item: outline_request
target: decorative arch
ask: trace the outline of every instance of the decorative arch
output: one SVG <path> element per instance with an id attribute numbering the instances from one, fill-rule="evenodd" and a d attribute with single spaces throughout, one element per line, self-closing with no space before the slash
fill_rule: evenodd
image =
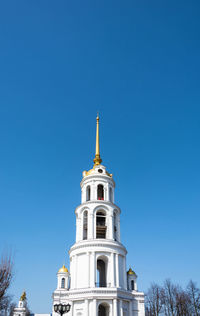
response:
<path id="1" fill-rule="evenodd" d="M 108 258 L 105 256 L 101 256 L 101 255 L 97 257 L 96 266 L 96 287 L 108 287 L 107 279 L 108 263 Z"/>
<path id="2" fill-rule="evenodd" d="M 107 213 L 109 210 L 109 208 L 105 205 L 101 204 L 103 205 L 99 205 L 95 208 L 94 209 L 94 215 L 95 215 L 97 211 L 101 210 L 105 212 L 107 215 Z"/>
<path id="3" fill-rule="evenodd" d="M 110 306 L 106 303 L 100 303 L 98 307 L 98 316 L 109 316 L 109 314 Z"/>

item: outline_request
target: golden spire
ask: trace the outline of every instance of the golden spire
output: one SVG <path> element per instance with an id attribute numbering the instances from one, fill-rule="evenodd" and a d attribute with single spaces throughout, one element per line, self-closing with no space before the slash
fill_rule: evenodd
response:
<path id="1" fill-rule="evenodd" d="M 96 150 L 95 157 L 93 161 L 94 161 L 94 165 L 98 165 L 101 164 L 102 160 L 100 157 L 100 153 L 99 138 L 99 115 L 97 112 L 96 125 Z"/>

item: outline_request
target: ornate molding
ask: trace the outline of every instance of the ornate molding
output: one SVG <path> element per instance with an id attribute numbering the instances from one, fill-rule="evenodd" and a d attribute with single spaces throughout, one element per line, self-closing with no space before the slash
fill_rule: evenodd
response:
<path id="1" fill-rule="evenodd" d="M 104 247 L 108 248 L 109 247 L 113 248 L 115 247 L 122 250 L 126 254 L 127 254 L 127 250 L 126 249 L 122 244 L 116 243 L 115 243 L 111 240 L 110 240 L 111 242 L 109 243 L 109 240 L 106 239 L 108 242 L 102 243 L 104 242 L 97 242 L 97 240 L 89 241 L 79 244 L 79 242 L 77 245 L 77 243 L 72 246 L 69 251 L 69 253 L 70 255 L 72 251 L 83 248 L 92 247 Z"/>
<path id="2" fill-rule="evenodd" d="M 53 294 L 53 299 L 57 299 L 60 298 L 62 299 L 67 298 L 69 299 L 73 297 L 76 298 L 85 298 L 85 295 L 90 296 L 95 295 L 93 296 L 100 295 L 107 295 L 108 297 L 113 296 L 116 298 L 122 299 L 135 300 L 140 302 L 138 303 L 145 303 L 143 302 L 145 301 L 140 299 L 144 298 L 144 294 L 143 293 L 139 294 L 135 294 L 123 289 L 117 288 L 113 289 L 105 288 L 107 289 L 93 288 L 87 288 L 83 289 L 73 289 L 63 292 L 60 291 L 58 292 L 55 291 Z"/>

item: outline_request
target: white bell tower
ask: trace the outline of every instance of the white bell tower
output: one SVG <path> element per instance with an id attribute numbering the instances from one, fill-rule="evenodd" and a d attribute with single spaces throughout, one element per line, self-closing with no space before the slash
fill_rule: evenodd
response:
<path id="1" fill-rule="evenodd" d="M 14 308 L 13 312 L 13 316 L 26 316 L 27 309 L 27 305 L 26 292 L 23 292 L 18 303 L 18 306 Z"/>
<path id="2" fill-rule="evenodd" d="M 97 115 L 96 138 L 96 151 L 93 169 L 83 172 L 83 178 L 81 182 L 81 204 L 75 209 L 76 219 L 76 242 L 71 248 L 69 252 L 70 260 L 70 288 L 64 291 L 57 288 L 53 295 L 54 304 L 62 303 L 71 305 L 71 311 L 65 315 L 82 316 L 144 316 L 144 294 L 137 291 L 136 275 L 132 270 L 127 272 L 126 267 L 126 257 L 127 251 L 120 240 L 120 208 L 114 204 L 114 195 L 115 183 L 111 175 L 101 163 L 99 144 L 99 118 Z M 53 312 L 53 316 L 59 315 Z"/>

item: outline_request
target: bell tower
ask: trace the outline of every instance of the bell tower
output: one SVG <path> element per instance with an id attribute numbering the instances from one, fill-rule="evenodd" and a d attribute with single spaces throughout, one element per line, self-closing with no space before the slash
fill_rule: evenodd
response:
<path id="1" fill-rule="evenodd" d="M 120 215 L 121 211 L 114 201 L 114 197 L 115 183 L 112 176 L 102 164 L 102 160 L 100 156 L 99 133 L 99 117 L 97 114 L 96 125 L 96 148 L 93 168 L 88 171 L 84 171 L 81 183 L 81 204 L 75 209 L 76 219 L 76 242 L 69 251 L 70 263 L 70 286 L 68 290 L 62 292 L 57 289 L 53 294 L 54 304 L 60 303 L 70 303 L 72 308 L 69 315 L 99 316 L 144 316 L 144 294 L 136 290 L 136 277 L 127 272 L 126 267 L 126 257 L 127 251 L 120 239 Z M 57 314 L 53 312 L 54 316 Z"/>
<path id="2" fill-rule="evenodd" d="M 25 290 L 22 294 L 18 303 L 18 306 L 14 308 L 13 312 L 13 316 L 26 316 L 28 310 L 27 309 L 27 301 L 26 294 Z"/>

